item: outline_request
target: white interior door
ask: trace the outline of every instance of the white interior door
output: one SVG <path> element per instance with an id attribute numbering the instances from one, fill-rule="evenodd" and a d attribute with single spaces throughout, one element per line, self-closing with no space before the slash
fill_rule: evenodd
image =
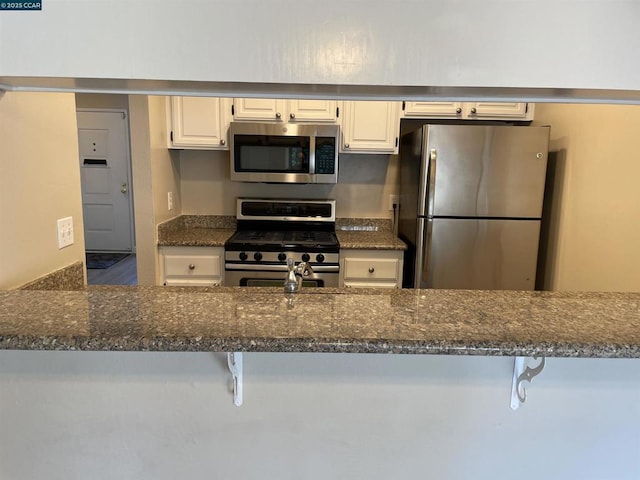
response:
<path id="1" fill-rule="evenodd" d="M 125 111 L 94 111 L 78 110 L 77 114 L 83 209 L 85 236 L 85 250 L 90 251 L 115 251 L 132 252 L 133 238 L 131 191 L 128 129 Z"/>

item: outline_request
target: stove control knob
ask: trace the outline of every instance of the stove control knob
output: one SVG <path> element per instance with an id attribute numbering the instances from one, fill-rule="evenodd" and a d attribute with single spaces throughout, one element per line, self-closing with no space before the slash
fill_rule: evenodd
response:
<path id="1" fill-rule="evenodd" d="M 286 257 L 287 258 L 285 253 L 279 253 L 278 256 L 278 260 L 282 262 L 286 261 Z"/>
<path id="2" fill-rule="evenodd" d="M 247 260 L 248 256 L 246 253 L 247 252 L 242 252 L 239 254 L 239 258 L 242 262 L 243 261 Z"/>
<path id="3" fill-rule="evenodd" d="M 254 259 L 255 261 L 259 261 L 262 260 L 262 254 L 260 252 L 256 252 L 254 255 Z"/>
<path id="4" fill-rule="evenodd" d="M 301 258 L 303 262 L 307 262 L 311 259 L 310 258 L 309 254 L 305 253 L 303 254 L 302 254 Z"/>
<path id="5" fill-rule="evenodd" d="M 316 260 L 319 264 L 320 263 L 324 262 L 325 258 L 323 254 L 317 254 L 316 256 Z"/>

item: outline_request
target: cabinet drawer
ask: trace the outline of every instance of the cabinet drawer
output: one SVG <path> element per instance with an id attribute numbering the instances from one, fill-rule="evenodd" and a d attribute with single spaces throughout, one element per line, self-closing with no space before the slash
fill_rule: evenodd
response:
<path id="1" fill-rule="evenodd" d="M 344 262 L 344 277 L 345 281 L 352 279 L 383 280 L 387 280 L 395 282 L 398 277 L 398 271 L 399 261 L 395 259 L 370 259 L 346 258 Z"/>
<path id="2" fill-rule="evenodd" d="M 224 249 L 219 247 L 165 246 L 160 248 L 160 283 L 169 286 L 216 286 L 224 284 Z"/>
<path id="3" fill-rule="evenodd" d="M 164 256 L 165 276 L 220 276 L 220 269 L 221 257 L 217 255 L 182 255 L 168 254 Z"/>

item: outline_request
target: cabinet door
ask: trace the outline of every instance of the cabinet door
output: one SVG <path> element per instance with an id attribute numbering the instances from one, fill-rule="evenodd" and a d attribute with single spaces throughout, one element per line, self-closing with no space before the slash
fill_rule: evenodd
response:
<path id="1" fill-rule="evenodd" d="M 430 118 L 461 118 L 463 113 L 463 102 L 405 102 L 404 109 L 404 117 Z"/>
<path id="2" fill-rule="evenodd" d="M 230 117 L 230 100 L 211 97 L 171 97 L 171 147 L 182 148 L 207 149 L 215 149 L 228 150 L 228 132 Z"/>
<path id="3" fill-rule="evenodd" d="M 352 153 L 397 153 L 397 148 L 400 122 L 399 120 L 400 102 L 370 101 L 344 101 L 343 106 L 344 114 L 341 121 L 342 133 L 341 152 Z"/>
<path id="4" fill-rule="evenodd" d="M 246 98 L 236 98 L 234 101 L 234 120 L 239 121 L 254 121 L 258 120 L 265 121 L 282 121 L 286 120 L 285 115 L 286 102 L 284 100 L 274 99 Z"/>
<path id="5" fill-rule="evenodd" d="M 323 100 L 290 100 L 288 103 L 288 122 L 337 122 L 337 101 Z"/>
<path id="6" fill-rule="evenodd" d="M 501 119 L 524 120 L 533 120 L 533 111 L 529 112 L 530 105 L 526 103 L 480 102 L 475 103 L 469 103 L 465 104 L 466 115 L 470 119 Z"/>

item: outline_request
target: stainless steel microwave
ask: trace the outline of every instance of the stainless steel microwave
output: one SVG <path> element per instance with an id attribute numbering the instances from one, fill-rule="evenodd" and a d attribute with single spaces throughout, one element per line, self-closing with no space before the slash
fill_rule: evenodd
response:
<path id="1" fill-rule="evenodd" d="M 338 159 L 339 125 L 304 124 L 250 123 L 232 122 L 229 130 L 230 144 L 231 180 L 250 182 L 285 183 L 315 183 L 336 184 L 338 177 Z"/>

